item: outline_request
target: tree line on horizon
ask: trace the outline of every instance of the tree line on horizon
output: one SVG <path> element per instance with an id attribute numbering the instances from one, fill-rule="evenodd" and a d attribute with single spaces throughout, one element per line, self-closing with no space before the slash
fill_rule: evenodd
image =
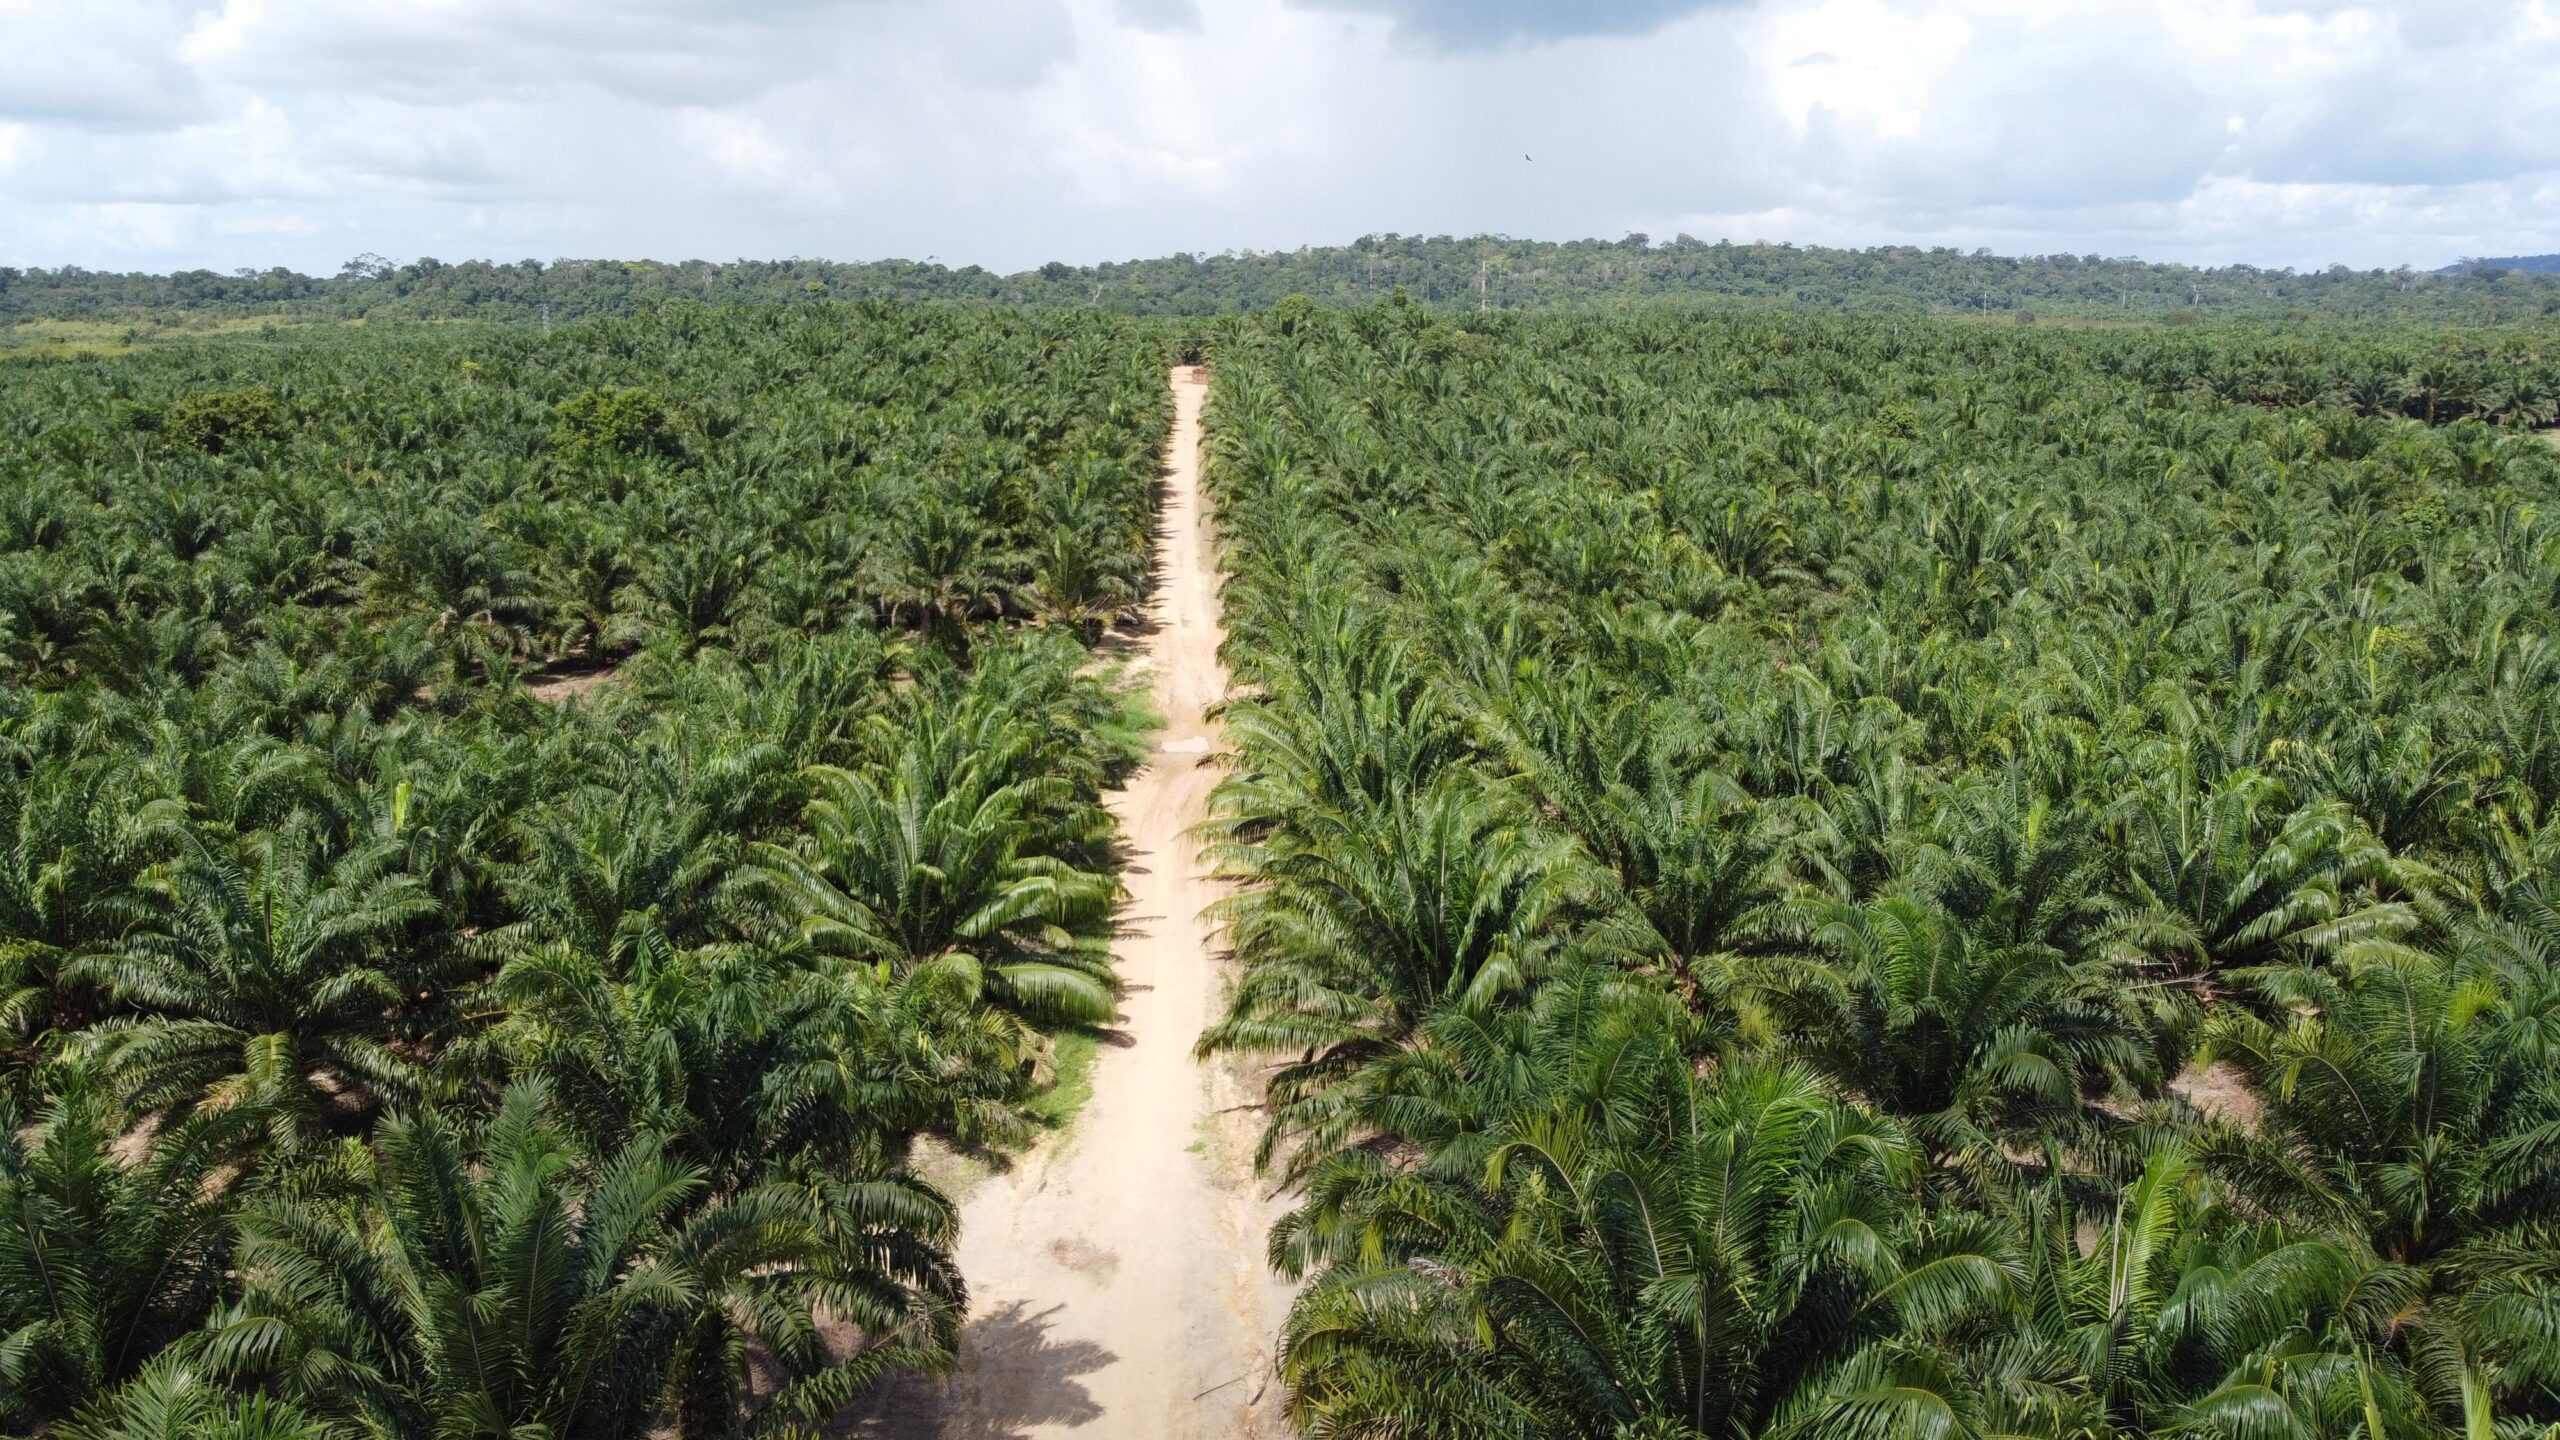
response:
<path id="1" fill-rule="evenodd" d="M 1506 238 L 1378 234 L 1344 245 L 1269 252 L 1190 254 L 1080 266 L 1056 262 L 1014 274 L 901 260 L 849 263 L 804 259 L 722 263 L 585 260 L 494 262 L 354 258 L 334 276 L 307 276 L 282 268 L 159 275 L 62 268 L 0 268 L 0 325 L 38 320 L 121 321 L 163 329 L 234 320 L 482 319 L 526 324 L 623 313 L 689 299 L 718 305 L 873 299 L 1096 308 L 1134 315 L 1207 316 L 1261 309 L 1294 295 L 1332 306 L 1356 306 L 1402 294 L 1428 308 L 1498 310 L 1615 305 L 1670 298 L 1713 298 L 1814 309 L 2014 317 L 2043 315 L 2167 321 L 2219 314 L 2345 318 L 2419 317 L 2511 322 L 2560 316 L 2560 276 L 2481 266 L 2450 271 L 2193 267 L 2093 255 L 1997 256 L 1986 251 L 1894 246 L 1859 249 L 1643 237 L 1554 243 Z"/>

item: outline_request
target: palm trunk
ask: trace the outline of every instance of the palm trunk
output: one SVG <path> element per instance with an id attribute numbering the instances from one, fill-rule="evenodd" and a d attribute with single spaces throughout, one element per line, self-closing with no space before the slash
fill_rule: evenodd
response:
<path id="1" fill-rule="evenodd" d="M 721 1440 L 735 1431 L 739 1416 L 738 1373 L 732 1353 L 732 1336 L 725 1316 L 714 1306 L 695 1322 L 677 1350 L 672 1380 L 675 1433 L 679 1440 Z"/>

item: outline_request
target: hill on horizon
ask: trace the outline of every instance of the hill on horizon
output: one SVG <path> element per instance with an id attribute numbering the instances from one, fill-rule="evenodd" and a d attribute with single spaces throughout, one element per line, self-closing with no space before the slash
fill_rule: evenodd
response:
<path id="1" fill-rule="evenodd" d="M 2505 270 L 2547 274 L 2560 274 L 2560 253 L 2523 256 L 2467 258 L 2438 272 L 2446 274 L 2470 273 L 2488 270 Z"/>
<path id="2" fill-rule="evenodd" d="M 234 320 L 425 319 L 564 320 L 692 299 L 714 304 L 876 299 L 1097 308 L 1135 315 L 1206 316 L 1261 308 L 1297 294 L 1326 305 L 1362 305 L 1402 294 L 1419 303 L 1452 310 L 1602 306 L 1684 297 L 1855 311 L 2145 317 L 2193 313 L 2313 313 L 2354 318 L 2423 313 L 2498 321 L 2560 314 L 2560 277 L 2531 264 L 2481 261 L 2444 271 L 2201 267 L 2090 255 L 1997 256 L 1986 250 L 1886 246 L 1861 249 L 1645 237 L 1561 242 L 1385 233 L 1337 246 L 1142 259 L 1080 266 L 1056 262 L 1013 274 L 900 260 L 445 262 L 360 256 L 326 278 L 282 269 L 154 274 L 0 267 L 0 325 L 37 321 L 147 321 L 166 327 Z"/>

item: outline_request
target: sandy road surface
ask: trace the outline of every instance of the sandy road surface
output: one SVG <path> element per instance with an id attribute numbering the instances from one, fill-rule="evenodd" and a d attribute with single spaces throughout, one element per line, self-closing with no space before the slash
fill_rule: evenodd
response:
<path id="1" fill-rule="evenodd" d="M 844 1433 L 906 1440 L 1074 1435 L 1142 1440 L 1223 1440 L 1284 1435 L 1270 1352 L 1289 1294 L 1264 1268 L 1264 1237 L 1275 1212 L 1248 1171 L 1252 1121 L 1234 1112 L 1243 1089 L 1223 1067 L 1195 1064 L 1190 1049 L 1218 1003 L 1222 975 L 1199 911 L 1216 896 L 1189 837 L 1217 775 L 1204 761 L 1217 736 L 1202 710 L 1225 693 L 1216 581 L 1198 483 L 1204 372 L 1172 371 L 1177 414 L 1168 461 L 1153 622 L 1132 672 L 1146 677 L 1166 726 L 1152 761 L 1107 801 L 1124 834 L 1131 901 L 1114 958 L 1127 989 L 1119 1024 L 1096 1058 L 1093 1096 L 1066 1135 L 975 1190 L 963 1204 L 959 1263 L 973 1296 L 959 1372 L 941 1383 L 905 1382 L 874 1398 Z"/>

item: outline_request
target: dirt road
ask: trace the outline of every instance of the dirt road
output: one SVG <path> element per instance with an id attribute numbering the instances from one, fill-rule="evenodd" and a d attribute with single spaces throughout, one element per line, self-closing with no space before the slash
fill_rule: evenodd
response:
<path id="1" fill-rule="evenodd" d="M 959 1264 L 973 1295 L 960 1372 L 938 1385 L 910 1381 L 877 1398 L 847 1433 L 907 1440 L 1075 1435 L 1149 1440 L 1224 1440 L 1282 1435 L 1270 1352 L 1289 1294 L 1264 1267 L 1264 1237 L 1275 1212 L 1249 1173 L 1250 1121 L 1234 1112 L 1243 1088 L 1221 1067 L 1195 1064 L 1190 1049 L 1219 1001 L 1221 974 L 1199 911 L 1216 896 L 1189 838 L 1217 774 L 1205 761 L 1217 736 L 1203 709 L 1225 693 L 1216 578 L 1199 490 L 1199 443 L 1206 374 L 1186 367 L 1170 376 L 1178 411 L 1169 454 L 1153 621 L 1132 673 L 1146 677 L 1166 726 L 1152 761 L 1107 801 L 1124 834 L 1131 905 L 1114 957 L 1126 990 L 1120 1024 L 1096 1057 L 1092 1097 L 1067 1133 L 972 1192 L 963 1204 Z"/>

